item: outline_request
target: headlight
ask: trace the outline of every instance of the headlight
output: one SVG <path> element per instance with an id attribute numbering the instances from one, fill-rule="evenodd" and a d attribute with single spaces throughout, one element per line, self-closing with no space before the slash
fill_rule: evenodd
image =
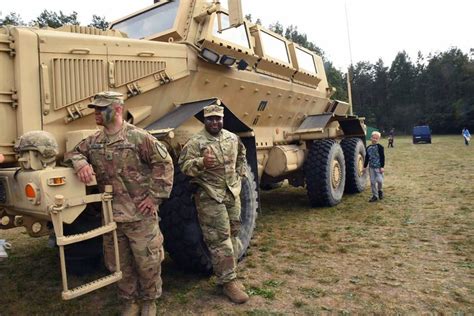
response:
<path id="1" fill-rule="evenodd" d="M 205 48 L 200 52 L 201 56 L 209 62 L 213 63 L 217 63 L 217 60 L 218 62 L 220 55 L 215 52 L 206 48 Z"/>
<path id="2" fill-rule="evenodd" d="M 231 66 L 235 63 L 236 59 L 232 57 L 226 55 L 222 55 L 219 61 L 220 64 L 227 66 Z"/>

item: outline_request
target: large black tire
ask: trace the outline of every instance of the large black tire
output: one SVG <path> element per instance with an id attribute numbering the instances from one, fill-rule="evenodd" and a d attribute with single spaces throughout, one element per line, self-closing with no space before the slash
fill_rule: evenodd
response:
<path id="1" fill-rule="evenodd" d="M 193 189 L 189 182 L 190 179 L 183 174 L 177 165 L 175 166 L 174 185 L 170 198 L 164 202 L 160 207 L 160 227 L 164 237 L 164 246 L 172 259 L 180 267 L 188 271 L 203 273 L 208 274 L 212 272 L 212 265 L 209 251 L 203 240 L 202 232 L 198 221 L 196 208 L 192 196 Z M 247 250 L 254 230 L 256 221 L 258 204 L 257 199 L 258 194 L 254 177 L 252 172 L 248 170 L 247 177 L 242 179 L 241 204 L 241 214 L 242 222 L 240 234 L 239 236 L 243 245 L 241 253 L 239 255 L 239 259 L 243 257 Z"/>
<path id="2" fill-rule="evenodd" d="M 363 168 L 366 152 L 364 144 L 362 140 L 358 138 L 348 138 L 341 141 L 341 145 L 344 155 L 345 160 L 346 172 L 345 193 L 358 193 L 362 192 L 365 188 L 367 183 L 367 177 L 363 172 Z"/>
<path id="3" fill-rule="evenodd" d="M 313 143 L 310 148 L 304 166 L 304 170 L 306 181 L 307 192 L 311 205 L 315 207 L 320 206 L 333 206 L 341 202 L 344 191 L 345 183 L 345 169 L 344 154 L 340 145 L 336 142 L 332 140 L 320 140 Z"/>

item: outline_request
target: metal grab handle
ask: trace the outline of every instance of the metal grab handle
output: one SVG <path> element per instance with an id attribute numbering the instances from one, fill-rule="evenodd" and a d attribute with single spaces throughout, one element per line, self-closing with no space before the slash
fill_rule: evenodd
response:
<path id="1" fill-rule="evenodd" d="M 90 53 L 90 49 L 86 48 L 74 48 L 70 50 L 70 53 L 73 54 L 88 54 Z"/>
<path id="2" fill-rule="evenodd" d="M 142 51 L 144 52 L 139 52 L 137 55 L 137 56 L 142 57 L 151 57 L 155 55 L 155 53 L 151 51 Z"/>

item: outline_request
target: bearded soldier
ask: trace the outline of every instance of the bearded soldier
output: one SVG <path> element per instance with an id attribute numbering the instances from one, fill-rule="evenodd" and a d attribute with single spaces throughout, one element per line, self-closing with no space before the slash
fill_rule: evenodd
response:
<path id="1" fill-rule="evenodd" d="M 103 191 L 105 185 L 112 185 L 114 194 L 113 203 L 113 218 L 117 223 L 117 230 L 121 269 L 124 277 L 118 283 L 118 294 L 124 301 L 123 315 L 138 315 L 141 307 L 141 315 L 156 315 L 156 306 L 155 301 L 161 294 L 162 283 L 161 278 L 161 266 L 163 237 L 158 226 L 157 210 L 162 200 L 169 197 L 173 181 L 173 162 L 165 146 L 147 132 L 128 123 L 123 120 L 123 101 L 122 94 L 114 92 L 103 92 L 96 95 L 89 107 L 95 109 L 95 122 L 105 128 L 80 142 L 73 150 L 65 155 L 65 160 L 71 162 L 80 180 L 88 184 L 96 174 L 99 190 Z M 113 239 L 110 233 L 104 236 L 104 255 L 108 270 L 115 271 Z"/>

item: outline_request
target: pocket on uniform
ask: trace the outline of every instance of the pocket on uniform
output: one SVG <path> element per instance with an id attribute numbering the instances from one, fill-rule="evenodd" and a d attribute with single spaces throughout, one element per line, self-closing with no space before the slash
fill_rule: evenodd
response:
<path id="1" fill-rule="evenodd" d="M 103 179 L 104 175 L 105 177 L 105 172 L 106 168 L 104 164 L 105 159 L 105 155 L 103 153 L 102 149 L 92 149 L 90 153 L 90 163 L 94 166 L 93 168 L 99 179 Z"/>
<path id="2" fill-rule="evenodd" d="M 158 235 L 156 235 L 149 241 L 146 248 L 147 248 L 147 257 L 154 261 L 157 261 L 161 259 L 161 256 L 160 251 L 162 247 L 162 245 L 160 244 Z"/>
<path id="3" fill-rule="evenodd" d="M 217 246 L 222 239 L 219 235 L 218 231 L 215 229 L 208 226 L 202 229 L 203 235 L 204 238 L 208 247 L 213 248 L 217 247 Z"/>

